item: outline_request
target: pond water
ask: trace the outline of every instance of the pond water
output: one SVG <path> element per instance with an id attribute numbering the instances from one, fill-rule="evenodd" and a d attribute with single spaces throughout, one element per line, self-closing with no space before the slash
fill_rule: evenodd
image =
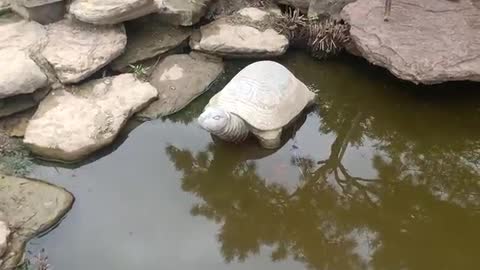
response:
<path id="1" fill-rule="evenodd" d="M 276 151 L 261 150 L 253 140 L 239 146 L 218 142 L 198 127 L 195 121 L 209 97 L 245 65 L 245 61 L 230 62 L 226 73 L 210 92 L 193 103 L 182 112 L 169 118 L 140 124 L 132 122 L 112 147 L 81 164 L 70 166 L 39 162 L 32 175 L 65 187 L 76 195 L 76 203 L 64 221 L 52 232 L 31 242 L 29 249 L 45 248 L 55 270 L 113 269 L 117 270 L 146 269 L 314 269 L 318 270 L 381 269 L 480 269 L 480 84 L 456 83 L 430 87 L 421 87 L 398 81 L 386 72 L 358 59 L 347 56 L 328 61 L 317 61 L 300 52 L 292 52 L 279 60 L 300 79 L 318 91 L 318 104 L 285 133 L 282 147 Z"/>

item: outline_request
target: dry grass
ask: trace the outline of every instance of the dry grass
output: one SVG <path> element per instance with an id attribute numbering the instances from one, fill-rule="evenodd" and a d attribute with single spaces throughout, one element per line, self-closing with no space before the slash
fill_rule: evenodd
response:
<path id="1" fill-rule="evenodd" d="M 321 59 L 335 55 L 342 51 L 347 43 L 350 41 L 349 30 L 349 26 L 342 21 L 332 19 L 328 19 L 319 21 L 306 19 L 304 15 L 298 10 L 289 9 L 283 14 L 283 18 L 277 23 L 279 30 L 289 38 L 291 47 L 306 49 L 315 57 Z"/>

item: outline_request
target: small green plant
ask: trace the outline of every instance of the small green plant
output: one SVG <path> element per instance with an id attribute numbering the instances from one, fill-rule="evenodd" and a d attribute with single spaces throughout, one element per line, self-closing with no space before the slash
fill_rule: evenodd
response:
<path id="1" fill-rule="evenodd" d="M 131 71 L 137 79 L 141 80 L 145 80 L 147 78 L 148 74 L 149 67 L 145 67 L 144 65 L 140 64 L 135 65 L 131 64 L 129 66 L 131 69 Z"/>

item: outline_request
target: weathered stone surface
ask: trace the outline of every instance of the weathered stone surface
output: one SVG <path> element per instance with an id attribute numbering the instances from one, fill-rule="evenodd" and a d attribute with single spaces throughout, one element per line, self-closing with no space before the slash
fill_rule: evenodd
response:
<path id="1" fill-rule="evenodd" d="M 448 81 L 467 80 L 480 81 L 480 10 L 474 7 L 470 0 L 460 1 L 448 1 L 426 0 L 421 1 L 409 0 L 394 0 L 389 22 L 383 21 L 384 0 L 360 0 L 346 6 L 342 12 L 342 17 L 352 26 L 350 31 L 355 51 L 372 63 L 386 68 L 399 78 L 417 83 L 433 84 Z"/>
<path id="2" fill-rule="evenodd" d="M 49 89 L 47 88 L 43 88 L 38 90 L 31 94 L 18 95 L 3 99 L 0 99 L 0 118 L 12 115 L 16 113 L 24 111 L 33 107 L 37 105 L 48 93 Z"/>
<path id="3" fill-rule="evenodd" d="M 0 17 L 0 50 L 3 49 L 13 48 L 21 50 L 27 50 L 31 51 L 40 48 L 46 41 L 46 32 L 45 27 L 35 22 L 22 20 L 21 18 L 13 14 L 7 14 Z"/>
<path id="4" fill-rule="evenodd" d="M 209 86 L 223 71 L 223 61 L 219 58 L 192 52 L 191 54 L 180 54 L 168 56 L 158 63 L 151 76 L 150 82 L 157 90 L 159 94 L 159 99 L 150 104 L 146 109 L 137 114 L 140 118 L 154 119 L 172 114 L 181 110 L 197 97 L 207 90 Z"/>
<path id="5" fill-rule="evenodd" d="M 348 4 L 357 1 L 355 0 L 310 0 L 310 4 L 308 10 L 308 17 L 314 19 L 323 19 L 331 17 L 331 18 L 340 19 L 340 13 L 344 7 Z"/>
<path id="6" fill-rule="evenodd" d="M 135 113 L 142 109 L 158 96 L 156 89 L 148 83 L 139 81 L 130 73 L 96 80 L 65 90 L 54 91 L 41 102 L 37 111 L 27 126 L 24 141 L 34 153 L 46 159 L 71 162 L 80 160 L 95 151 L 111 143 L 129 118 Z"/>
<path id="7" fill-rule="evenodd" d="M 0 209 L 0 259 L 5 253 L 7 248 L 8 240 L 10 235 L 10 231 L 6 218 Z"/>
<path id="8" fill-rule="evenodd" d="M 276 14 L 254 8 L 245 8 L 233 15 L 219 19 L 207 25 L 201 27 L 200 30 L 193 35 L 190 41 L 191 48 L 195 50 L 223 56 L 240 57 L 265 57 L 278 56 L 284 54 L 288 48 L 289 42 L 285 36 L 277 32 L 273 27 L 272 16 L 276 16 Z"/>
<path id="9" fill-rule="evenodd" d="M 208 6 L 212 0 L 197 0 L 193 1 L 177 0 L 156 0 L 158 7 L 158 12 L 162 15 L 161 18 L 166 22 L 170 24 L 175 25 L 190 26 L 199 22 L 201 18 L 205 15 Z"/>
<path id="10" fill-rule="evenodd" d="M 45 58 L 53 67 L 59 79 L 62 83 L 76 83 L 88 77 L 109 63 L 124 51 L 127 41 L 125 31 L 123 25 L 107 26 L 96 26 L 87 24 L 69 19 L 66 19 L 59 22 L 47 26 L 48 36 L 49 40 L 42 53 Z"/>
<path id="11" fill-rule="evenodd" d="M 158 14 L 154 14 L 126 23 L 126 28 L 128 40 L 126 50 L 120 57 L 113 61 L 112 66 L 113 70 L 120 70 L 131 64 L 157 56 L 177 47 L 186 41 L 191 34 L 192 30 L 190 28 L 167 25 L 160 21 Z"/>
<path id="12" fill-rule="evenodd" d="M 0 211 L 3 211 L 8 218 L 8 221 L 11 228 L 15 228 L 15 232 L 12 232 L 6 254 L 3 261 L 0 260 L 0 269 L 15 269 L 22 258 L 26 242 L 35 236 L 46 231 L 58 223 L 71 207 L 74 200 L 73 195 L 64 189 L 49 184 L 41 181 L 2 175 L 0 173 Z"/>
<path id="13" fill-rule="evenodd" d="M 5 49 L 0 51 L 0 66 L 6 67 L 0 74 L 0 99 L 21 94 L 27 94 L 32 93 L 38 89 L 46 86 L 48 82 L 46 75 L 42 71 L 35 62 L 30 59 L 26 52 L 15 49 Z"/>
<path id="14" fill-rule="evenodd" d="M 160 0 L 84 0 L 74 0 L 70 7 L 70 13 L 74 15 L 78 19 L 85 22 L 95 24 L 115 24 L 130 20 L 135 19 L 156 11 L 157 7 L 155 2 Z"/>

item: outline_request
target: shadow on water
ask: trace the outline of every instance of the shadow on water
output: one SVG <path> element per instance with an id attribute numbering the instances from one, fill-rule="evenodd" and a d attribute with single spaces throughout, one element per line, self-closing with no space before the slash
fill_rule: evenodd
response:
<path id="1" fill-rule="evenodd" d="M 212 89 L 181 112 L 165 119 L 143 124 L 133 131 L 126 142 L 121 139 L 113 148 L 104 152 L 103 163 L 94 158 L 76 168 L 77 177 L 87 182 L 71 184 L 67 173 L 52 177 L 56 183 L 71 186 L 79 204 L 63 225 L 39 242 L 53 249 L 58 265 L 77 270 L 85 259 L 81 256 L 92 256 L 89 266 L 98 269 L 146 269 L 153 266 L 206 269 L 283 269 L 301 268 L 318 269 L 480 269 L 480 259 L 478 253 L 480 218 L 480 97 L 479 83 L 453 83 L 434 86 L 419 86 L 396 80 L 383 70 L 370 66 L 363 61 L 349 56 L 322 62 L 312 60 L 304 54 L 293 52 L 279 60 L 310 87 L 319 90 L 316 107 L 285 133 L 280 150 L 263 150 L 253 139 L 239 146 L 215 141 L 197 127 L 194 121 L 210 97 L 248 62 L 230 62 L 226 75 Z M 108 245 L 107 255 L 96 257 L 96 247 L 86 251 L 84 244 L 75 245 L 71 242 L 93 239 L 79 224 L 84 224 L 87 219 L 93 231 L 102 231 L 100 246 Z M 139 226 L 133 236 L 127 242 L 121 234 Z M 86 192 L 82 185 L 91 185 L 99 195 Z M 128 250 L 138 257 L 124 254 L 125 242 L 134 247 Z M 72 246 L 75 252 L 81 251 L 80 258 L 66 254 Z M 226 264 L 212 254 L 218 254 L 217 248 Z M 128 211 L 129 219 L 118 217 Z M 219 247 L 211 244 L 210 238 L 219 243 Z M 110 211 L 104 218 L 101 209 Z M 90 177 L 97 178 L 95 182 L 87 181 Z"/>

